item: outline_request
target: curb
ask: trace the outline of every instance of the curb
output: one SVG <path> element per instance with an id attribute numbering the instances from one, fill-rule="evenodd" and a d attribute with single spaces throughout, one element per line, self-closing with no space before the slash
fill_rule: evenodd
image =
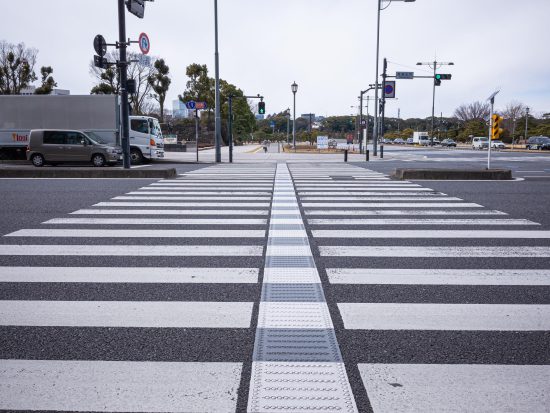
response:
<path id="1" fill-rule="evenodd" d="M 175 178 L 177 173 L 175 168 L 159 169 L 84 169 L 65 169 L 61 168 L 49 169 L 36 168 L 34 169 L 10 169 L 0 170 L 0 178 Z"/>
<path id="2" fill-rule="evenodd" d="M 511 170 L 503 169 L 493 169 L 489 170 L 485 169 L 475 170 L 438 169 L 415 169 L 397 168 L 391 175 L 391 179 L 402 180 L 478 180 L 512 180 L 512 175 Z"/>

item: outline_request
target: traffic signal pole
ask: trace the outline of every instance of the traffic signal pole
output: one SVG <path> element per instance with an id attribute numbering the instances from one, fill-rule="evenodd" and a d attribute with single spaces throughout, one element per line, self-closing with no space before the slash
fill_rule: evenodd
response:
<path id="1" fill-rule="evenodd" d="M 118 68 L 120 76 L 121 115 L 121 123 L 122 129 L 121 144 L 123 152 L 123 165 L 124 169 L 129 169 L 131 165 L 130 154 L 129 129 L 129 114 L 128 101 L 127 78 L 127 45 L 125 21 L 125 0 L 118 0 L 119 39 L 119 41 L 117 45 L 119 49 L 119 57 Z"/>

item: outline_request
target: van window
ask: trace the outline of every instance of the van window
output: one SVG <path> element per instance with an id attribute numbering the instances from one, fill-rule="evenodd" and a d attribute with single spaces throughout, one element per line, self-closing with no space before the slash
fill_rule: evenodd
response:
<path id="1" fill-rule="evenodd" d="M 63 145 L 65 141 L 65 132 L 55 131 L 45 131 L 43 137 L 43 143 L 46 144 Z"/>
<path id="2" fill-rule="evenodd" d="M 66 135 L 66 139 L 65 143 L 68 145 L 80 145 L 82 144 L 82 140 L 86 140 L 84 136 L 84 135 L 81 134 L 76 132 L 67 132 Z"/>
<path id="3" fill-rule="evenodd" d="M 134 131 L 141 133 L 148 134 L 149 132 L 148 124 L 147 120 L 133 119 L 131 121 L 131 129 Z"/>

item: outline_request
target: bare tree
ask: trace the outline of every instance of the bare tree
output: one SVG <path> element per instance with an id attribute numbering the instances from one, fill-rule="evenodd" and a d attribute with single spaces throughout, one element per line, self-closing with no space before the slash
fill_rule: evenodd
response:
<path id="1" fill-rule="evenodd" d="M 0 43 L 0 94 L 20 94 L 22 89 L 28 86 L 37 79 L 34 69 L 36 62 L 37 50 L 33 48 L 27 48 L 23 42 L 16 45 L 8 43 L 3 40 Z"/>
<path id="2" fill-rule="evenodd" d="M 128 65 L 128 79 L 134 79 L 136 83 L 136 93 L 132 94 L 129 99 L 132 109 L 132 113 L 136 115 L 143 114 L 145 104 L 150 98 L 151 86 L 148 80 L 153 76 L 156 72 L 153 62 L 147 63 L 139 58 L 141 54 L 133 52 L 127 52 L 127 58 L 130 63 Z M 101 69 L 97 68 L 91 60 L 89 67 L 89 72 L 98 82 L 91 92 L 93 94 L 112 94 L 119 93 L 120 89 L 120 78 L 115 68 Z M 116 50 L 112 50 L 106 55 L 108 62 L 116 62 L 118 58 L 118 54 Z"/>
<path id="3" fill-rule="evenodd" d="M 490 113 L 490 105 L 486 102 L 476 101 L 469 104 L 463 104 L 458 107 L 454 112 L 454 116 L 460 120 L 466 122 L 474 120 L 488 120 Z"/>
<path id="4" fill-rule="evenodd" d="M 517 119 L 523 116 L 524 116 L 526 107 L 523 103 L 515 101 L 512 101 L 506 105 L 506 107 L 502 112 L 503 117 L 506 119 Z"/>

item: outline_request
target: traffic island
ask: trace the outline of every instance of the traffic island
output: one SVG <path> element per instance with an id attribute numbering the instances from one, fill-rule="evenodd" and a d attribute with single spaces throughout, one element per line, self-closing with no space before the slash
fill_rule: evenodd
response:
<path id="1" fill-rule="evenodd" d="M 153 169 L 143 168 L 132 168 L 128 169 L 118 168 L 71 168 L 49 167 L 43 167 L 39 168 L 35 167 L 17 168 L 5 168 L 0 169 L 0 178 L 154 178 L 167 179 L 177 177 L 177 173 L 175 168 L 157 168 Z"/>
<path id="2" fill-rule="evenodd" d="M 512 172 L 508 169 L 480 169 L 470 170 L 448 169 L 420 169 L 398 168 L 391 174 L 391 178 L 397 180 L 512 180 Z"/>

